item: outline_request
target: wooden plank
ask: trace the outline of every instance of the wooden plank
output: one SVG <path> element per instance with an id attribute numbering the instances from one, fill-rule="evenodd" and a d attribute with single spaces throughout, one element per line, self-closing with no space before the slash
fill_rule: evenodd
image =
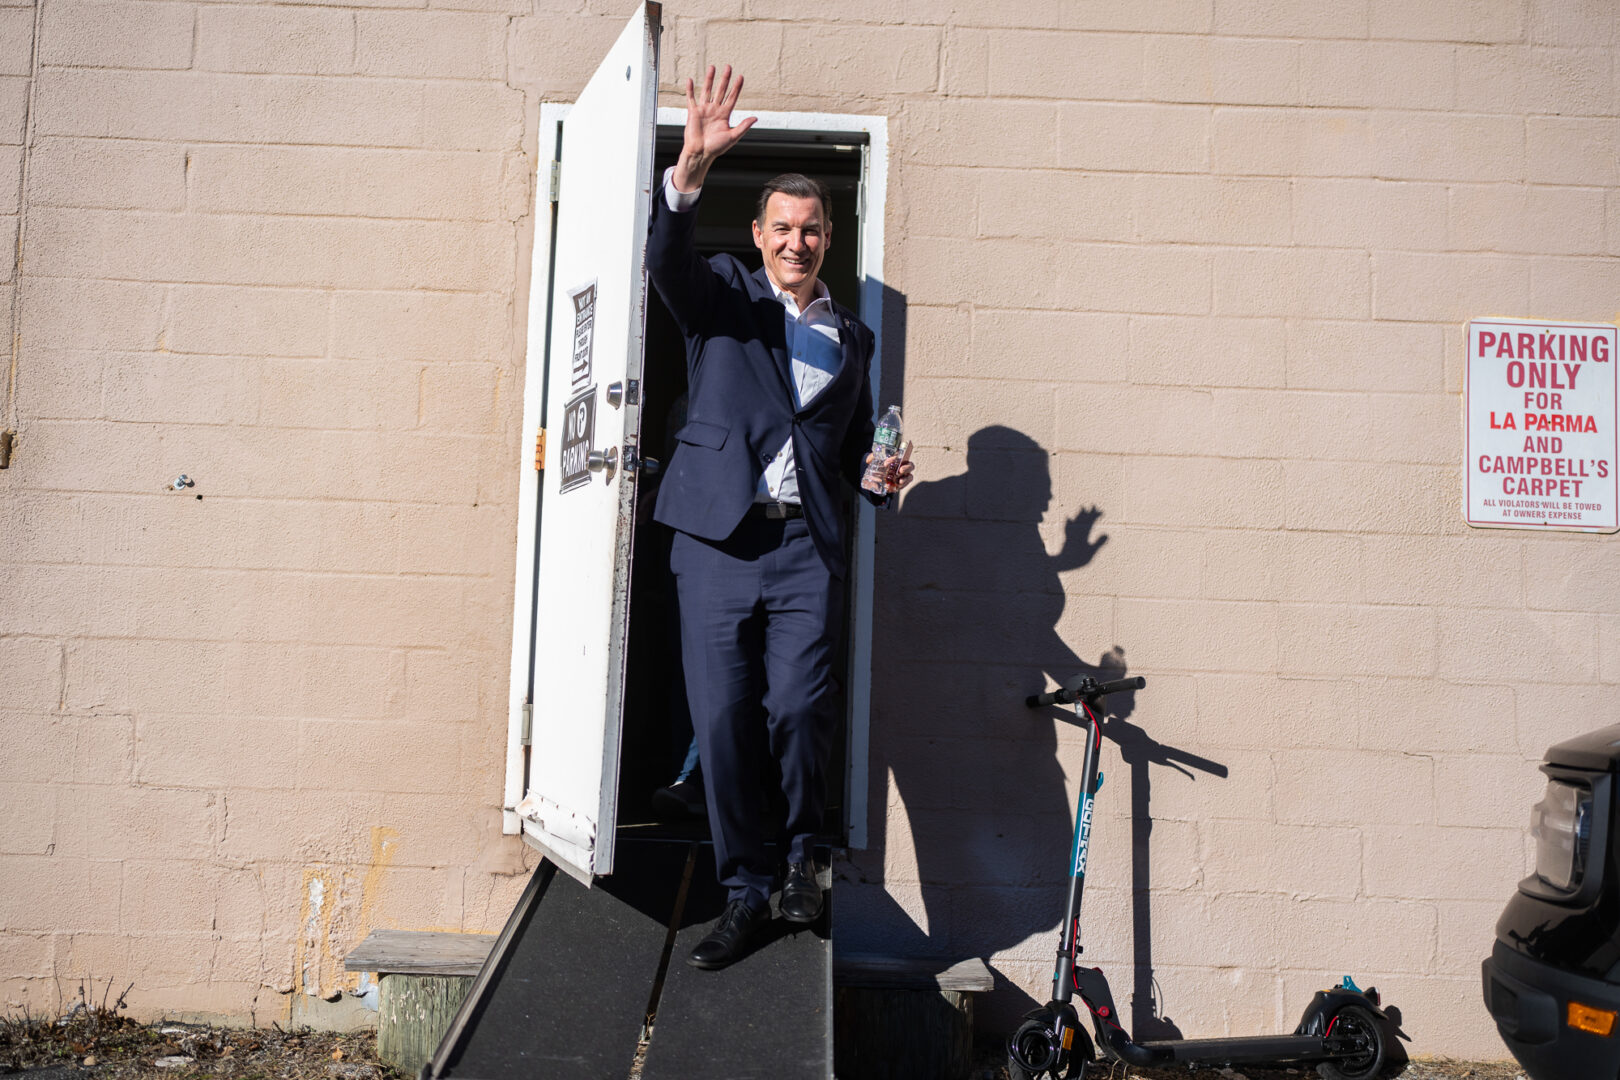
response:
<path id="1" fill-rule="evenodd" d="M 380 975 L 379 986 L 377 1054 L 406 1076 L 415 1076 L 430 1058 L 454 1019 L 474 980 L 466 976 L 413 975 L 391 973 Z"/>
<path id="2" fill-rule="evenodd" d="M 931 989 L 966 992 L 989 992 L 993 985 L 993 978 L 982 958 L 972 958 L 954 963 L 944 958 L 904 958 L 871 954 L 838 952 L 834 957 L 834 981 L 838 986 L 908 989 Z"/>
<path id="3" fill-rule="evenodd" d="M 496 939 L 496 935 L 379 929 L 373 931 L 344 958 L 344 969 L 350 971 L 456 976 L 476 976 Z"/>
<path id="4" fill-rule="evenodd" d="M 835 1061 L 838 1080 L 967 1080 L 973 1069 L 974 993 L 947 990 L 838 987 L 835 999 Z"/>

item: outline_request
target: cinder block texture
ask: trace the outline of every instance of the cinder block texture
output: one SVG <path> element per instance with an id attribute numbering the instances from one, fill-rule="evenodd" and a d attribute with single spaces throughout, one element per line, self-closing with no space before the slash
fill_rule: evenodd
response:
<path id="1" fill-rule="evenodd" d="M 889 188 L 866 196 L 885 224 L 883 401 L 904 404 L 920 480 L 876 526 L 871 753 L 868 848 L 840 861 L 841 946 L 988 957 L 999 979 L 982 1015 L 1003 1026 L 1046 990 L 1083 746 L 1073 725 L 1020 699 L 1079 673 L 1144 673 L 1148 689 L 1111 704 L 1088 905 L 1088 957 L 1149 974 L 1174 995 L 1171 1017 L 1191 1036 L 1284 1028 L 1327 972 L 1368 972 L 1403 1011 L 1417 1053 L 1499 1057 L 1473 974 L 1498 908 L 1528 864 L 1523 830 L 1547 744 L 1620 719 L 1620 571 L 1612 538 L 1469 532 L 1459 521 L 1461 322 L 1488 314 L 1611 320 L 1620 293 L 1615 14 L 1602 2 L 1451 0 L 830 0 L 812 13 L 782 0 L 703 0 L 665 18 L 663 101 L 707 63 L 733 63 L 747 76 L 744 109 L 886 116 Z M 536 214 L 539 103 L 572 100 L 622 27 L 627 5 L 601 0 L 347 0 L 318 4 L 65 0 L 0 8 L 0 304 L 9 341 L 0 425 L 19 434 L 0 492 L 0 978 L 9 999 L 53 1008 L 67 979 L 114 972 L 135 982 L 137 1010 L 287 1021 L 355 983 L 339 959 L 374 926 L 494 930 L 513 904 L 534 856 L 500 833 L 518 485 L 534 433 L 520 432 Z"/>
<path id="2" fill-rule="evenodd" d="M 1120 659 L 1150 679 L 1122 722 L 1222 772 L 1138 764 L 1131 741 L 1108 747 L 1092 880 L 1153 892 L 1145 921 L 1095 893 L 1090 955 L 1152 956 L 1158 979 L 1194 986 L 1222 941 L 1236 941 L 1230 963 L 1306 969 L 1318 959 L 1288 952 L 1312 918 L 1343 927 L 1351 966 L 1402 973 L 1429 1017 L 1457 1015 L 1436 1038 L 1464 1057 L 1501 1054 L 1463 978 L 1489 945 L 1489 921 L 1525 870 L 1524 822 L 1541 780 L 1533 763 L 1551 742 L 1615 720 L 1604 693 L 1620 631 L 1601 538 L 1468 533 L 1458 521 L 1460 322 L 1490 312 L 1607 320 L 1613 317 L 1614 156 L 1613 19 L 1567 5 L 1438 5 L 1405 19 L 1396 4 L 1214 3 L 1209 27 L 1071 27 L 1023 8 L 947 31 L 943 96 L 900 109 L 903 205 L 891 209 L 890 283 L 910 299 L 903 392 L 924 481 L 879 533 L 880 630 L 901 639 L 891 695 L 876 687 L 879 716 L 897 729 L 874 743 L 891 776 L 884 866 L 894 894 L 928 872 L 941 821 L 973 800 L 953 760 L 967 757 L 992 789 L 1010 762 L 1026 783 L 997 802 L 1040 815 L 1025 826 L 1061 851 L 1077 756 L 1018 719 L 1019 654 L 1027 689 Z M 937 879 L 903 904 L 933 941 L 975 940 L 1019 991 L 1040 1000 L 1050 974 L 1033 944 L 1057 926 L 1033 876 L 982 889 Z M 1212 1035 L 1286 1025 L 1295 974 L 1265 982 L 1258 1009 L 1193 1018 Z M 1030 492 L 1012 457 L 993 462 L 987 443 L 1010 428 L 1051 453 Z M 1020 752 L 952 739 L 991 725 Z M 1038 551 L 1018 533 L 1030 508 L 1041 508 Z M 1291 900 L 1265 910 L 1238 899 L 1258 890 Z M 987 156 L 974 151 L 999 116 L 1006 131 Z M 1044 753 L 1059 761 L 1066 782 L 1041 778 Z M 1339 901 L 1337 913 L 1305 908 L 1299 899 Z M 1198 928 L 1181 956 L 1174 925 Z M 1192 848 L 1169 832 L 1197 821 Z M 1404 944 L 1376 951 L 1368 934 Z M 1104 51 L 1119 69 L 1098 78 Z M 999 483 L 997 510 L 980 493 Z"/>
<path id="3" fill-rule="evenodd" d="M 137 1012 L 288 1021 L 293 994 L 326 997 L 358 985 L 339 960 L 374 925 L 494 930 L 516 896 L 503 880 L 525 865 L 515 840 L 499 836 L 506 627 L 486 625 L 509 607 L 517 449 L 495 455 L 492 439 L 515 428 L 514 371 L 522 356 L 513 285 L 528 261 L 513 220 L 530 216 L 521 93 L 507 85 L 508 19 L 503 11 L 348 11 L 341 8 L 70 2 L 44 12 L 0 15 L 0 141 L 17 146 L 0 160 L 0 225 L 28 255 L 17 293 L 16 380 L 6 379 L 0 427 L 19 429 L 18 455 L 0 478 L 0 538 L 6 542 L 0 693 L 7 792 L 3 831 L 5 984 L 20 1001 L 54 1003 L 65 981 L 92 971 L 133 980 Z M 196 487 L 170 490 L 180 472 Z"/>

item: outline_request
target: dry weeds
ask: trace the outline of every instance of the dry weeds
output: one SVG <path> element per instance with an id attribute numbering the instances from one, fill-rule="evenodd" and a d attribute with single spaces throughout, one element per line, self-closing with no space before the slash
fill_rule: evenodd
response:
<path id="1" fill-rule="evenodd" d="M 122 1015 L 123 997 L 109 1002 L 110 990 L 96 1003 L 81 984 L 78 999 L 65 1016 L 40 1018 L 24 1014 L 0 1018 L 0 1073 L 25 1073 L 33 1080 L 67 1080 L 69 1076 L 98 1080 L 191 1080 L 207 1077 L 234 1080 L 396 1080 L 401 1075 L 377 1059 L 375 1033 L 370 1031 L 349 1034 L 278 1028 L 231 1029 L 170 1022 L 140 1024 Z"/>

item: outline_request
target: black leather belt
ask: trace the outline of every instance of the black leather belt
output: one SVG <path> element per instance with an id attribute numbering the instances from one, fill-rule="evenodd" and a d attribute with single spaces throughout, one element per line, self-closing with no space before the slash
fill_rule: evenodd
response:
<path id="1" fill-rule="evenodd" d="M 795 503 L 777 502 L 755 502 L 748 513 L 773 520 L 800 518 L 804 516 L 803 506 Z"/>

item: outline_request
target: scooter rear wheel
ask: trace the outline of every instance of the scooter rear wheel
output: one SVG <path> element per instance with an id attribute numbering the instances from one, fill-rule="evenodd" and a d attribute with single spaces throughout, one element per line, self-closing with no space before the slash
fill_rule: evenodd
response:
<path id="1" fill-rule="evenodd" d="M 1358 1005 L 1346 1005 L 1334 1015 L 1332 1029 L 1334 1042 L 1344 1041 L 1358 1046 L 1356 1052 L 1339 1059 L 1323 1062 L 1318 1065 L 1318 1074 L 1326 1080 L 1373 1080 L 1383 1068 L 1386 1052 L 1384 1027 L 1374 1013 Z"/>

